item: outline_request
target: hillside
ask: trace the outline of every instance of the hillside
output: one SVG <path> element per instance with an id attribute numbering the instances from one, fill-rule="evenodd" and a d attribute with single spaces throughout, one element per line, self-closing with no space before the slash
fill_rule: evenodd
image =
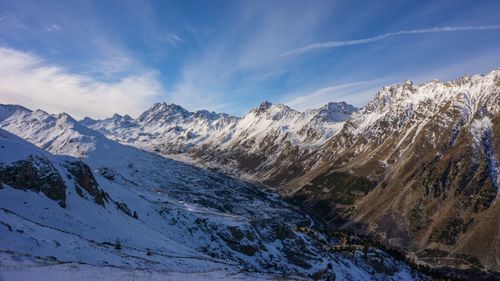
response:
<path id="1" fill-rule="evenodd" d="M 416 258 L 433 264 L 474 265 L 499 271 L 500 257 L 499 233 L 500 225 L 498 197 L 500 181 L 498 164 L 500 160 L 500 70 L 495 70 L 486 75 L 465 76 L 457 80 L 448 82 L 431 81 L 418 86 L 410 82 L 383 88 L 369 104 L 352 115 L 340 132 L 323 146 L 322 166 L 312 170 L 309 174 L 290 183 L 284 190 L 294 199 L 318 213 L 333 225 L 362 230 L 393 246 L 414 252 Z"/>

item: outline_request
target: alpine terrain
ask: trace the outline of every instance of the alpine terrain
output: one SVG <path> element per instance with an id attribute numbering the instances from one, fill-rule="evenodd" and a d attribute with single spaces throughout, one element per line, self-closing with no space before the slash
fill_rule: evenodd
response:
<path id="1" fill-rule="evenodd" d="M 171 281 L 212 280 L 397 281 L 401 280 L 444 281 L 500 281 L 500 0 L 407 1 L 297 0 L 267 1 L 119 0 L 0 0 L 0 281 Z"/>
<path id="2" fill-rule="evenodd" d="M 368 236 L 386 247 L 401 250 L 412 262 L 439 267 L 447 267 L 500 272 L 500 213 L 498 199 L 500 180 L 500 70 L 496 69 L 485 75 L 466 75 L 454 81 L 442 82 L 435 80 L 418 85 L 406 80 L 403 84 L 384 87 L 365 107 L 358 109 L 345 103 L 330 103 L 318 109 L 299 112 L 284 105 L 265 102 L 241 118 L 206 111 L 190 112 L 177 105 L 164 103 L 156 104 L 136 119 L 118 115 L 103 120 L 83 119 L 81 124 L 101 132 L 109 138 L 133 146 L 265 184 L 311 214 L 321 219 L 334 229 L 349 229 Z"/>
<path id="3" fill-rule="evenodd" d="M 425 280 L 431 274 L 456 278 L 494 280 L 500 277 L 500 210 L 498 199 L 500 180 L 500 70 L 496 69 L 485 75 L 465 76 L 450 82 L 431 81 L 417 86 L 411 82 L 385 87 L 364 107 L 358 109 L 344 102 L 331 102 L 319 108 L 301 112 L 284 105 L 265 102 L 242 117 L 206 111 L 191 112 L 175 104 L 157 103 L 136 118 L 116 114 L 107 119 L 97 120 L 88 117 L 78 122 L 66 113 L 55 115 L 14 105 L 0 105 L 0 246 L 2 263 L 8 276 L 35 276 L 41 273 L 69 276 L 72 268 L 92 280 L 92 273 L 127 276 L 144 280 L 183 279 L 269 279 L 281 276 L 298 280 L 316 278 L 331 263 L 338 280 Z"/>
<path id="4" fill-rule="evenodd" d="M 114 280 L 202 280 L 236 279 L 241 280 L 267 280 L 281 276 L 297 280 L 306 280 L 324 270 L 330 262 L 338 279 L 343 280 L 416 280 L 426 278 L 401 261 L 376 248 L 360 250 L 339 251 L 339 237 L 330 234 L 313 218 L 284 200 L 264 186 L 239 180 L 217 172 L 195 167 L 108 139 L 100 133 L 84 126 L 67 114 L 52 115 L 40 110 L 33 111 L 17 105 L 1 105 L 0 110 L 0 224 L 1 276 L 7 280 L 67 280 L 75 277 L 85 280 L 107 279 Z"/>

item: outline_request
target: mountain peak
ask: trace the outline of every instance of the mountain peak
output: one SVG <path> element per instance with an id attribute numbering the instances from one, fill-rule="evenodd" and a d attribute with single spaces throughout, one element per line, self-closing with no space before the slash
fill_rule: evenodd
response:
<path id="1" fill-rule="evenodd" d="M 63 122 L 65 122 L 76 123 L 77 121 L 72 117 L 68 114 L 64 112 L 62 113 L 61 113 L 57 115 L 57 119 Z"/>
<path id="2" fill-rule="evenodd" d="M 76 120 L 73 117 L 66 113 L 61 113 L 55 116 L 57 126 L 63 129 L 67 130 L 71 129 L 79 132 L 80 133 L 89 131 L 86 127 L 82 125 Z M 52 117 L 48 114 L 48 118 Z"/>
<path id="3" fill-rule="evenodd" d="M 123 116 L 117 113 L 116 113 L 110 118 L 116 121 L 131 121 L 134 119 L 131 117 L 127 114 L 123 115 Z"/>
<path id="4" fill-rule="evenodd" d="M 194 117 L 197 118 L 205 119 L 210 120 L 215 120 L 219 118 L 220 118 L 221 114 L 217 114 L 216 112 L 205 110 L 199 110 L 194 113 Z"/>
<path id="5" fill-rule="evenodd" d="M 8 118 L 12 115 L 19 111 L 25 112 L 28 113 L 32 111 L 20 105 L 6 104 L 0 104 L 0 121 Z"/>
<path id="6" fill-rule="evenodd" d="M 259 106 L 257 110 L 260 111 L 265 111 L 269 109 L 273 104 L 270 102 L 266 100 L 267 101 L 263 101 Z"/>
<path id="7" fill-rule="evenodd" d="M 339 102 L 330 102 L 320 108 L 320 110 L 339 111 L 354 111 L 357 109 L 354 106 L 343 101 Z"/>
<path id="8" fill-rule="evenodd" d="M 162 103 L 155 103 L 151 108 L 147 110 L 139 116 L 138 120 L 141 122 L 166 122 L 171 121 L 174 117 L 186 118 L 193 114 L 182 107 L 173 103 L 172 104 Z"/>
<path id="9" fill-rule="evenodd" d="M 186 112 L 188 111 L 181 106 L 174 103 L 169 104 L 165 102 L 160 102 L 162 103 L 156 103 L 149 109 L 145 112 L 149 111 L 153 111 L 155 112 L 162 111 L 186 111 Z"/>
<path id="10" fill-rule="evenodd" d="M 435 79 L 429 81 L 418 85 L 408 80 L 402 83 L 384 87 L 378 92 L 373 100 L 369 102 L 365 108 L 366 110 L 380 112 L 390 111 L 396 108 L 405 108 L 413 106 L 425 100 L 431 100 L 434 105 L 441 101 L 454 101 L 465 95 L 470 99 L 472 96 L 477 103 L 479 96 L 483 91 L 478 89 L 482 86 L 494 85 L 499 75 L 499 69 L 496 69 L 486 74 L 479 74 L 473 75 L 465 74 L 454 80 L 442 81 Z M 467 87 L 471 89 L 464 93 L 459 87 Z"/>
<path id="11" fill-rule="evenodd" d="M 79 121 L 79 122 L 85 126 L 90 126 L 98 122 L 98 121 L 92 118 L 88 117 L 84 117 L 83 119 Z"/>
<path id="12" fill-rule="evenodd" d="M 284 104 L 274 104 L 268 101 L 264 101 L 256 108 L 251 111 L 253 111 L 259 112 L 257 113 L 269 111 L 271 109 L 279 111 L 284 111 L 295 110 Z"/>
<path id="13" fill-rule="evenodd" d="M 330 102 L 317 110 L 316 116 L 322 120 L 328 122 L 341 122 L 347 120 L 351 114 L 358 110 L 357 108 L 343 101 L 341 102 Z"/>

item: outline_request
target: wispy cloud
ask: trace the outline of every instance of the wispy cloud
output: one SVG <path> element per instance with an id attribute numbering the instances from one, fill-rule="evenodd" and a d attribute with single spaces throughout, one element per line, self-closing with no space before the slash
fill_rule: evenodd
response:
<path id="1" fill-rule="evenodd" d="M 61 67 L 49 64 L 42 58 L 32 54 L 6 48 L 0 48 L 0 103 L 9 103 L 20 104 L 33 109 L 40 108 L 54 113 L 66 112 L 77 118 L 88 116 L 96 118 L 108 117 L 114 112 L 136 115 L 158 100 L 163 91 L 154 71 L 147 72 L 140 74 L 127 76 L 115 82 L 102 82 L 88 76 L 71 73 Z"/>
<path id="2" fill-rule="evenodd" d="M 411 71 L 407 71 L 371 80 L 366 80 L 334 85 L 308 91 L 302 91 L 286 95 L 281 102 L 299 110 L 317 108 L 331 101 L 344 101 L 359 107 L 363 106 L 374 97 L 377 92 L 384 86 L 400 83 L 407 79 L 411 79 L 415 84 L 424 83 L 434 79 L 445 81 L 454 80 L 466 74 L 476 74 L 481 73 L 485 74 L 498 67 L 498 63 L 495 59 L 498 52 L 494 47 L 489 50 L 484 50 L 483 53 L 470 60 L 459 61 L 438 67 L 424 68 L 412 68 Z"/>
<path id="3" fill-rule="evenodd" d="M 492 30 L 500 30 L 500 25 L 487 25 L 485 26 L 456 26 L 440 27 L 424 29 L 407 30 L 403 30 L 395 32 L 391 32 L 380 35 L 373 37 L 365 38 L 361 39 L 340 41 L 334 41 L 318 43 L 309 44 L 309 45 L 291 50 L 284 53 L 280 56 L 287 56 L 300 54 L 311 51 L 319 49 L 335 48 L 337 47 L 354 45 L 365 44 L 380 41 L 388 38 L 397 36 L 414 34 L 433 33 L 452 32 L 469 31 Z"/>
<path id="4" fill-rule="evenodd" d="M 345 101 L 354 105 L 361 106 L 376 93 L 379 88 L 391 79 L 387 77 L 374 80 L 359 81 L 326 87 L 297 95 L 296 94 L 292 97 L 284 98 L 283 103 L 298 110 L 301 110 L 317 108 L 329 102 L 336 101 Z"/>
<path id="5" fill-rule="evenodd" d="M 180 38 L 177 34 L 170 32 L 168 32 L 163 34 L 158 37 L 158 40 L 166 42 L 171 45 L 174 46 L 178 45 L 178 44 L 183 42 L 182 38 Z"/>
<path id="6" fill-rule="evenodd" d="M 293 1 L 285 8 L 277 4 L 256 1 L 245 3 L 228 16 L 227 20 L 209 29 L 196 30 L 197 38 L 201 52 L 192 53 L 183 61 L 180 78 L 173 86 L 168 95 L 170 101 L 181 104 L 192 110 L 203 108 L 213 110 L 221 110 L 234 114 L 241 114 L 247 111 L 249 106 L 257 103 L 265 99 L 273 100 L 269 93 L 273 91 L 274 81 L 278 80 L 289 71 L 287 62 L 274 59 L 275 54 L 286 50 L 287 46 L 293 46 L 314 32 L 331 14 L 333 4 L 326 4 L 322 2 L 316 2 L 305 6 Z M 295 21 L 299 16 L 302 21 Z"/>
<path id="7" fill-rule="evenodd" d="M 53 24 L 46 26 L 45 29 L 47 32 L 54 32 L 59 31 L 61 30 L 61 26 L 60 26 L 56 24 Z"/>

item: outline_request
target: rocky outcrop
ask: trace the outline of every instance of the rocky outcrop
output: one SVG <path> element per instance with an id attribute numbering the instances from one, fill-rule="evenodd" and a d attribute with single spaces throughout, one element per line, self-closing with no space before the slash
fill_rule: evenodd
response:
<path id="1" fill-rule="evenodd" d="M 0 166 L 0 183 L 8 185 L 13 188 L 37 192 L 41 192 L 51 199 L 57 202 L 61 207 L 66 208 L 66 185 L 55 167 L 49 160 L 41 156 L 35 155 L 30 155 L 27 159 L 14 162 L 7 165 L 3 163 Z"/>
<path id="2" fill-rule="evenodd" d="M 73 162 L 68 162 L 64 165 L 68 170 L 70 174 L 74 177 L 76 184 L 75 188 L 80 196 L 84 193 L 77 191 L 83 189 L 94 199 L 94 201 L 98 204 L 104 207 L 105 203 L 108 199 L 104 191 L 100 189 L 98 184 L 93 175 L 90 169 L 87 165 L 80 161 Z"/>

